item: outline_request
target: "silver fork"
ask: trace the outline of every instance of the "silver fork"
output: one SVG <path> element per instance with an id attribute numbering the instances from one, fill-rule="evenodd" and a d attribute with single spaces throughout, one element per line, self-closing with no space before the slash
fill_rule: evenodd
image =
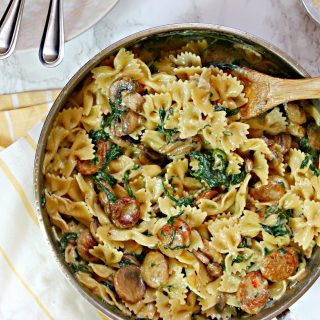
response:
<path id="1" fill-rule="evenodd" d="M 11 0 L 7 7 L 5 12 L 0 22 L 0 59 L 4 59 L 8 57 L 13 53 L 17 40 L 18 33 L 20 26 L 23 9 L 25 0 Z"/>
<path id="2" fill-rule="evenodd" d="M 62 60 L 64 55 L 64 36 L 63 17 L 63 13 L 62 0 L 50 0 L 50 3 L 45 26 L 40 45 L 39 52 L 39 58 L 42 64 L 48 67 L 54 67 L 58 65 Z"/>

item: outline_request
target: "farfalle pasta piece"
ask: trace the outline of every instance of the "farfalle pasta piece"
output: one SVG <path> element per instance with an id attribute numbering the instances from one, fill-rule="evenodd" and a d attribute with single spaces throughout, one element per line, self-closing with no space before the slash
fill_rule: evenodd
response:
<path id="1" fill-rule="evenodd" d="M 158 312 L 160 316 L 163 320 L 171 320 L 171 313 L 170 311 L 171 305 L 169 301 L 169 297 L 161 292 L 162 291 L 157 291 L 156 296 L 156 307 Z"/>
<path id="2" fill-rule="evenodd" d="M 240 231 L 243 236 L 247 236 L 253 238 L 259 234 L 259 233 L 262 229 L 260 222 L 260 218 L 258 214 L 252 211 L 246 210 L 244 210 L 244 214 L 243 215 L 240 219 L 239 228 L 240 226 Z"/>
<path id="3" fill-rule="evenodd" d="M 145 130 L 144 134 L 142 136 L 141 141 L 147 146 L 156 151 L 159 151 L 162 147 L 166 145 L 166 140 L 165 138 L 160 132 L 151 130 Z"/>
<path id="4" fill-rule="evenodd" d="M 174 57 L 175 56 L 170 56 L 169 58 L 176 66 L 181 67 L 201 66 L 201 58 L 195 54 L 190 52 L 183 52 Z"/>
<path id="5" fill-rule="evenodd" d="M 100 105 L 94 105 L 91 109 L 88 115 L 84 116 L 81 118 L 81 122 L 88 133 L 91 130 L 97 130 L 101 129 L 102 112 L 101 109 Z"/>
<path id="6" fill-rule="evenodd" d="M 248 267 L 254 262 L 254 252 L 252 249 L 248 248 L 241 248 L 243 249 L 238 249 L 238 251 L 234 253 L 228 253 L 225 259 L 225 263 L 226 273 L 230 274 L 235 274 L 240 273 L 244 271 L 245 272 Z"/>
<path id="7" fill-rule="evenodd" d="M 221 196 L 217 201 L 206 199 L 201 199 L 200 202 L 199 207 L 202 211 L 207 213 L 209 217 L 210 216 L 213 215 L 217 215 L 221 213 L 229 211 L 235 202 L 235 198 L 237 193 L 237 189 L 235 187 L 231 187 L 229 191 Z"/>
<path id="8" fill-rule="evenodd" d="M 240 231 L 238 225 L 233 225 L 235 226 L 229 226 L 222 229 L 215 233 L 210 242 L 210 243 L 214 249 L 221 253 L 232 253 L 237 252 L 237 248 L 240 243 L 241 239 Z"/>
<path id="9" fill-rule="evenodd" d="M 246 124 L 238 122 L 234 122 L 224 128 L 225 129 L 220 137 L 221 141 L 221 145 L 225 152 L 233 151 L 240 147 L 247 139 L 246 135 L 248 134 L 248 130 L 249 126 Z"/>
<path id="10" fill-rule="evenodd" d="M 105 286 L 101 284 L 90 276 L 89 274 L 83 272 L 79 272 L 76 276 L 80 283 L 86 287 L 92 292 L 97 295 L 101 297 L 108 303 L 112 305 L 114 305 L 126 315 L 130 315 L 130 311 L 121 303 L 118 300 L 115 295 L 113 291 L 106 286 Z"/>
<path id="11" fill-rule="evenodd" d="M 251 175 L 249 174 L 247 174 L 236 194 L 234 204 L 230 210 L 231 213 L 236 216 L 239 217 L 242 213 L 245 207 L 248 193 L 248 185 L 250 178 L 251 180 Z"/>
<path id="12" fill-rule="evenodd" d="M 170 276 L 167 284 L 163 289 L 167 294 L 170 300 L 178 300 L 180 304 L 185 304 L 185 300 L 187 296 L 187 282 L 182 272 L 182 268 L 176 268 L 172 274 Z"/>
<path id="13" fill-rule="evenodd" d="M 62 232 L 66 232 L 68 230 L 68 226 L 64 219 L 62 217 L 60 212 L 59 211 L 59 205 L 58 198 L 55 197 L 51 195 L 46 191 L 45 194 L 46 204 L 46 208 L 52 224 L 59 228 Z"/>
<path id="14" fill-rule="evenodd" d="M 234 152 L 231 152 L 227 154 L 228 164 L 226 171 L 227 175 L 235 174 L 239 174 L 241 171 L 241 167 L 244 162 L 244 160 L 241 156 Z"/>
<path id="15" fill-rule="evenodd" d="M 115 57 L 114 62 L 113 60 L 114 67 L 110 66 L 100 66 L 95 68 L 91 71 L 94 79 L 99 88 L 103 90 L 108 93 L 111 85 L 116 79 L 123 77 L 127 77 L 132 78 L 137 80 L 142 78 L 143 76 L 138 60 L 134 58 L 134 54 L 130 52 L 123 48 L 119 50 L 119 51 Z"/>
<path id="16" fill-rule="evenodd" d="M 278 300 L 282 297 L 285 292 L 287 288 L 287 282 L 283 280 L 281 281 L 274 282 L 269 285 L 269 295 L 272 300 Z"/>
<path id="17" fill-rule="evenodd" d="M 47 188 L 50 193 L 53 193 L 59 196 L 62 196 L 68 193 L 70 187 L 73 180 L 71 177 L 67 178 L 52 174 L 48 173 L 45 177 L 46 177 L 45 183 Z"/>
<path id="18" fill-rule="evenodd" d="M 237 292 L 239 285 L 241 281 L 241 277 L 239 275 L 227 273 L 225 271 L 221 277 L 221 280 L 220 285 L 218 289 L 219 291 L 227 293 L 233 293 Z"/>
<path id="19" fill-rule="evenodd" d="M 199 130 L 201 130 L 206 124 L 206 122 L 202 120 L 202 115 L 199 109 L 195 108 L 193 104 L 190 102 L 185 105 L 184 106 L 180 114 L 179 120 L 180 136 L 181 139 L 185 139 L 197 135 Z"/>
<path id="20" fill-rule="evenodd" d="M 55 123 L 56 128 L 57 127 L 62 127 L 69 131 L 75 128 L 79 125 L 83 112 L 83 108 L 70 108 L 68 109 L 63 109 L 59 114 Z"/>
<path id="21" fill-rule="evenodd" d="M 118 181 L 121 182 L 125 172 L 128 170 L 132 169 L 134 167 L 134 163 L 133 161 L 130 157 L 123 155 L 121 155 L 118 159 L 112 160 L 109 164 L 110 169 L 109 170 L 110 174 Z"/>
<path id="22" fill-rule="evenodd" d="M 254 152 L 253 161 L 252 172 L 253 172 L 258 176 L 262 183 L 264 185 L 268 183 L 268 177 L 269 169 L 268 164 L 266 159 L 262 153 L 258 151 L 256 151 Z"/>
<path id="23" fill-rule="evenodd" d="M 241 152 L 246 153 L 250 151 L 260 152 L 261 153 L 266 155 L 269 156 L 271 155 L 271 152 L 266 143 L 264 140 L 256 138 L 249 138 L 251 139 L 247 139 L 239 148 Z"/>
<path id="24" fill-rule="evenodd" d="M 219 99 L 220 102 L 226 101 L 231 98 L 235 98 L 239 96 L 242 92 L 244 88 L 244 87 L 237 78 L 230 76 L 232 75 L 221 74 L 223 75 L 218 74 L 218 75 L 212 77 L 211 80 L 212 91 L 217 92 Z"/>
<path id="25" fill-rule="evenodd" d="M 259 129 L 263 130 L 272 135 L 276 135 L 282 132 L 286 132 L 287 127 L 287 123 L 286 119 L 281 112 L 278 107 L 277 107 L 268 113 L 263 117 L 258 117 L 248 120 L 247 122 L 250 126 L 250 128 L 255 129 Z"/>
<path id="26" fill-rule="evenodd" d="M 43 173 L 47 173 L 50 169 L 50 163 L 56 155 L 57 152 L 59 147 L 64 139 L 68 136 L 68 130 L 62 127 L 54 127 L 51 131 L 48 137 L 46 149 L 46 152 L 43 163 Z"/>
<path id="27" fill-rule="evenodd" d="M 289 155 L 288 166 L 290 167 L 291 171 L 291 176 L 296 180 L 298 180 L 302 178 L 308 177 L 308 173 L 309 169 L 307 166 L 303 168 L 301 168 L 301 164 L 304 159 L 305 159 L 306 155 L 306 154 L 299 150 L 295 149 L 290 149 L 289 151 Z"/>
<path id="28" fill-rule="evenodd" d="M 209 221 L 207 225 L 208 229 L 210 232 L 212 236 L 214 236 L 222 229 L 226 227 L 238 224 L 238 218 L 233 216 L 229 217 L 226 217 Z"/>
<path id="29" fill-rule="evenodd" d="M 205 311 L 211 308 L 217 304 L 219 295 L 220 293 L 218 290 L 221 281 L 220 278 L 217 279 L 207 284 L 203 289 L 201 293 L 203 297 L 200 301 L 201 311 Z"/>
<path id="30" fill-rule="evenodd" d="M 294 241 L 297 242 L 305 251 L 309 247 L 314 237 L 319 234 L 320 230 L 320 214 L 319 216 L 320 208 L 320 204 L 314 201 L 306 200 L 305 199 L 303 207 L 303 216 L 299 217 L 289 218 L 289 222 L 293 232 Z"/>

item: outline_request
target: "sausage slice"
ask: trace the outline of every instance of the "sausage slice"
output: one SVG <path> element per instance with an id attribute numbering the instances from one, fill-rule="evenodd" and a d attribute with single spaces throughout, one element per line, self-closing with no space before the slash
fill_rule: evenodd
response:
<path id="1" fill-rule="evenodd" d="M 266 279 L 262 276 L 260 272 L 254 271 L 255 272 L 250 272 L 243 277 L 241 281 L 236 295 L 241 305 L 241 309 L 246 312 L 250 314 L 257 314 L 263 307 L 266 303 L 268 299 L 269 295 L 268 283 Z"/>
<path id="2" fill-rule="evenodd" d="M 290 247 L 284 247 L 286 248 L 281 248 L 273 252 L 266 256 L 261 266 L 261 272 L 264 277 L 273 282 L 287 279 L 295 273 L 299 263 L 298 254 Z"/>

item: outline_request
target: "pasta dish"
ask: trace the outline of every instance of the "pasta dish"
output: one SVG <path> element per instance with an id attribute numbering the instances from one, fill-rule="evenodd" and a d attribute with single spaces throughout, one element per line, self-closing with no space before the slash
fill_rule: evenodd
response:
<path id="1" fill-rule="evenodd" d="M 238 110 L 248 102 L 242 81 L 204 59 L 208 45 L 207 40 L 190 42 L 176 50 L 168 50 L 150 59 L 150 52 L 138 53 L 123 48 L 96 67 L 70 98 L 55 120 L 48 138 L 43 166 L 45 181 L 42 202 L 56 231 L 57 242 L 66 262 L 79 282 L 93 294 L 127 315 L 147 319 L 226 319 L 251 314 L 257 314 L 307 275 L 307 260 L 311 257 L 314 246 L 320 245 L 320 187 L 319 168 L 320 132 L 318 116 L 313 113 L 309 102 L 294 102 L 281 105 L 258 117 L 243 122 Z M 260 55 L 248 50 L 247 54 L 258 60 Z"/>

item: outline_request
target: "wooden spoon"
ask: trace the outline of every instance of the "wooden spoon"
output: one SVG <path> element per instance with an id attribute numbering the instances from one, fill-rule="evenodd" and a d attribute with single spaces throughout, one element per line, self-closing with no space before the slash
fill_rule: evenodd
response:
<path id="1" fill-rule="evenodd" d="M 267 111 L 280 104 L 295 100 L 312 99 L 320 98 L 320 77 L 316 78 L 296 79 L 284 79 L 272 77 L 267 75 L 247 68 L 229 64 L 214 64 L 218 67 L 226 72 L 236 76 L 244 85 L 244 90 L 245 94 L 248 99 L 248 103 L 244 106 L 240 108 L 240 114 L 242 119 L 249 119 L 257 116 Z"/>

